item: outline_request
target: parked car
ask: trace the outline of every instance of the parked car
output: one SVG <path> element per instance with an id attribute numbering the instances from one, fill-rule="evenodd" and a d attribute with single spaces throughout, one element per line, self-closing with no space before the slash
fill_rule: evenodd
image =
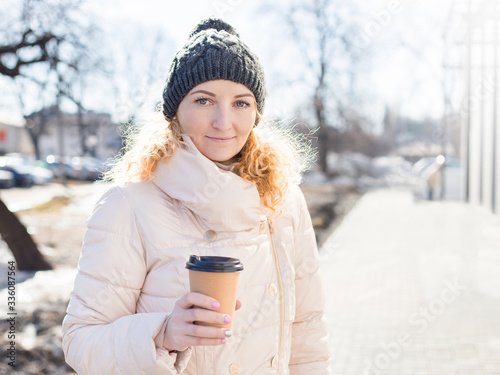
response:
<path id="1" fill-rule="evenodd" d="M 12 172 L 5 170 L 1 170 L 0 168 L 0 188 L 7 189 L 15 186 L 16 183 L 14 174 Z"/>
<path id="2" fill-rule="evenodd" d="M 36 161 L 33 156 L 31 158 L 27 155 L 16 153 L 10 153 L 5 155 L 5 164 L 21 167 L 27 171 L 32 175 L 33 179 L 33 183 L 39 185 L 44 185 L 53 181 L 54 177 L 54 173 L 50 170 L 46 168 L 42 165 L 40 161 Z"/>
<path id="3" fill-rule="evenodd" d="M 32 170 L 31 172 L 34 178 L 34 180 L 35 184 L 40 185 L 44 185 L 53 181 L 55 177 L 54 172 L 49 169 L 45 167 L 41 161 L 37 161 L 33 166 L 32 164 Z"/>
<path id="4" fill-rule="evenodd" d="M 62 163 L 65 175 L 66 178 L 75 180 L 86 181 L 94 181 L 100 178 L 101 173 L 104 171 L 104 163 L 96 158 L 86 156 L 82 157 L 74 156 L 76 157 L 65 157 Z M 53 171 L 56 175 L 60 175 L 61 161 L 61 157 L 57 155 L 49 155 L 46 159 L 45 165 Z"/>
<path id="5" fill-rule="evenodd" d="M 93 181 L 97 180 L 102 172 L 102 168 L 103 163 L 99 160 L 95 158 L 89 157 L 73 157 L 71 160 L 71 164 L 76 168 L 81 168 L 80 177 L 81 180 Z"/>
<path id="6" fill-rule="evenodd" d="M 52 171 L 56 176 L 60 176 L 62 168 L 65 178 L 78 180 L 81 179 L 81 168 L 73 166 L 70 162 L 70 159 L 67 157 L 64 158 L 64 161 L 61 161 L 61 157 L 56 155 L 48 155 L 44 163 L 44 166 Z"/>
<path id="7" fill-rule="evenodd" d="M 6 163 L 5 157 L 0 157 L 0 170 L 11 172 L 14 176 L 15 182 L 15 186 L 22 187 L 30 187 L 34 184 L 34 180 L 32 175 L 31 175 L 30 171 L 27 167 L 15 165 L 10 165 Z"/>

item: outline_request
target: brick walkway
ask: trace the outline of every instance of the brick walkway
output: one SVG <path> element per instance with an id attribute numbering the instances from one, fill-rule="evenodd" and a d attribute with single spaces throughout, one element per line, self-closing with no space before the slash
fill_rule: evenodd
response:
<path id="1" fill-rule="evenodd" d="M 500 218 L 481 208 L 458 202 L 414 202 L 411 192 L 396 190 L 378 190 L 365 195 L 321 248 L 322 270 L 327 292 L 327 309 L 332 355 L 332 368 L 335 375 L 373 375 L 377 374 L 406 375 L 500 375 Z"/>

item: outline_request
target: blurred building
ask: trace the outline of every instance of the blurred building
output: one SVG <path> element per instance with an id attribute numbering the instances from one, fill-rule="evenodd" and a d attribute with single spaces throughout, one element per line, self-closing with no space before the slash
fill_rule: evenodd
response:
<path id="1" fill-rule="evenodd" d="M 461 128 L 461 161 L 463 168 L 463 198 L 471 203 L 483 205 L 490 208 L 496 213 L 500 213 L 500 123 L 499 111 L 500 99 L 499 93 L 500 71 L 500 0 L 453 0 L 444 33 L 446 45 L 445 65 L 447 77 L 445 81 L 445 101 L 448 117 L 444 129 Z"/>
<path id="2" fill-rule="evenodd" d="M 13 153 L 34 154 L 34 147 L 27 130 L 25 127 L 25 120 L 14 120 L 0 119 L 0 156 L 9 153 Z"/>
<path id="3" fill-rule="evenodd" d="M 45 159 L 48 155 L 79 156 L 89 155 L 104 160 L 116 155 L 122 146 L 121 136 L 117 124 L 113 123 L 109 114 L 89 111 L 80 114 L 66 113 L 59 111 L 57 107 L 47 107 L 26 117 L 26 127 L 31 134 L 37 151 L 37 156 L 41 159 Z"/>

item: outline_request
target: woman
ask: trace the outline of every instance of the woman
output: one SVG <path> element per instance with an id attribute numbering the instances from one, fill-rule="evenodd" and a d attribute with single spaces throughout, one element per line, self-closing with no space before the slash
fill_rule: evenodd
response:
<path id="1" fill-rule="evenodd" d="M 88 222 L 74 288 L 63 325 L 63 346 L 67 362 L 80 374 L 327 374 L 329 363 L 326 325 L 323 312 L 324 296 L 319 276 L 315 238 L 304 198 L 297 185 L 298 165 L 291 149 L 265 135 L 259 123 L 266 95 L 263 71 L 258 60 L 230 25 L 221 20 L 210 19 L 200 23 L 190 35 L 188 42 L 175 56 L 164 88 L 162 113 L 146 121 L 127 152 L 111 173 L 116 185 L 101 198 Z M 232 318 L 217 311 L 220 303 L 210 296 L 189 292 L 188 272 L 184 266 L 190 254 L 238 257 L 244 264 L 232 330 L 196 325 L 192 321 L 223 324 Z"/>

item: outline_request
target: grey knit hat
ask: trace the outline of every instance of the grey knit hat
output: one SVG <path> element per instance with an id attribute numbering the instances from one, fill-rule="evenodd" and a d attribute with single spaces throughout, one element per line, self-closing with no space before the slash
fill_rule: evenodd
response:
<path id="1" fill-rule="evenodd" d="M 187 43 L 176 54 L 169 70 L 163 92 L 163 114 L 167 120 L 172 120 L 176 113 L 180 103 L 192 88 L 201 83 L 212 80 L 223 79 L 243 84 L 254 94 L 259 113 L 263 112 L 266 93 L 264 73 L 256 55 L 239 39 L 239 35 L 231 25 L 219 19 L 212 18 L 200 22 L 190 34 Z"/>

